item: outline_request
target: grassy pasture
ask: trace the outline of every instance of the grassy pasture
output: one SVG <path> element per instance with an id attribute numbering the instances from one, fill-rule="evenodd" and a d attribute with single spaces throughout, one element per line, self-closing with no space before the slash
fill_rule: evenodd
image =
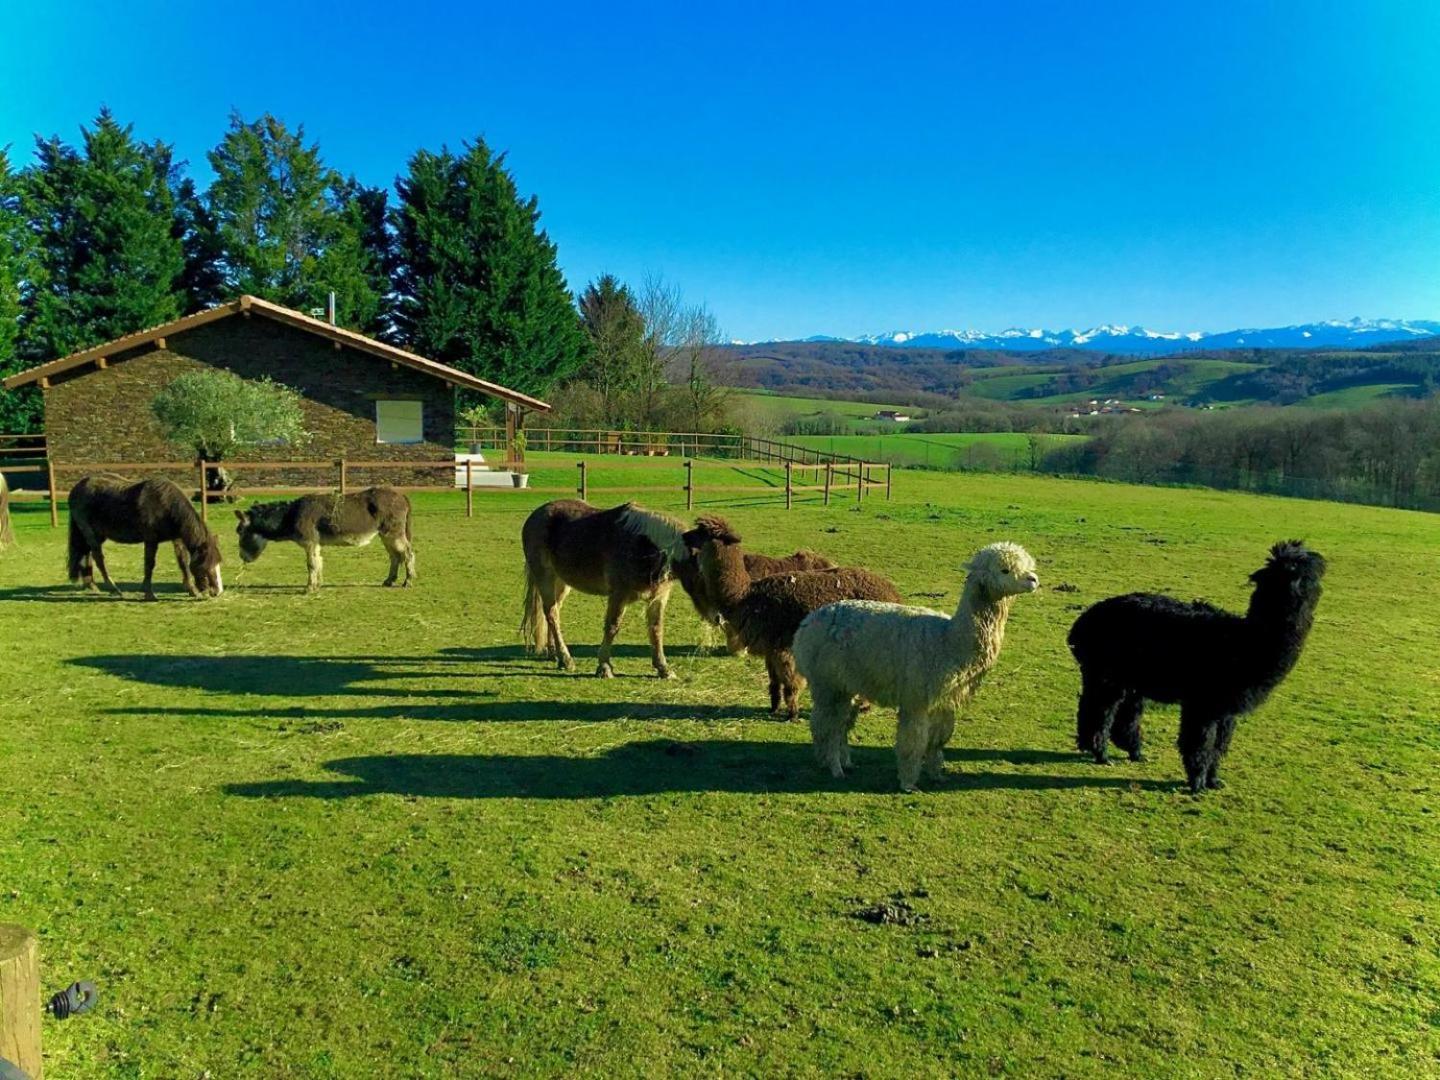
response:
<path id="1" fill-rule="evenodd" d="M 1028 461 L 1030 436 L 1024 433 L 1008 432 L 964 433 L 916 433 L 896 432 L 883 435 L 789 436 L 785 441 L 801 446 L 876 462 L 888 462 L 900 466 L 917 466 L 944 469 L 958 469 L 968 465 L 972 448 L 986 447 L 1003 460 Z M 1043 434 L 1038 437 L 1044 449 L 1050 449 L 1085 435 Z"/>
<path id="2" fill-rule="evenodd" d="M 698 620 L 678 596 L 667 627 L 675 681 L 649 679 L 640 612 L 629 613 L 613 682 L 555 672 L 518 650 L 519 523 L 543 495 L 484 494 L 468 521 L 456 496 L 417 497 L 418 589 L 381 590 L 382 551 L 331 551 L 323 593 L 307 598 L 299 549 L 278 544 L 240 578 L 228 535 L 227 595 L 203 604 L 182 598 L 163 559 L 161 604 L 86 597 L 62 584 L 63 536 L 34 504 L 17 511 L 18 549 L 1 554 L 0 919 L 40 931 L 47 988 L 93 976 L 104 995 L 98 1013 L 45 1029 L 50 1075 L 67 1078 L 574 1075 L 1424 1076 L 1440 1069 L 1440 774 L 1437 519 L 1423 514 L 1219 493 L 1007 476 L 916 474 L 898 476 L 895 500 L 780 510 L 746 499 L 717 502 L 755 546 L 778 552 L 805 545 L 888 572 L 917 603 L 953 604 L 962 561 L 981 543 L 1013 537 L 1035 554 L 1046 589 L 1017 602 L 1002 659 L 957 730 L 944 783 L 917 797 L 894 794 L 893 715 L 878 708 L 858 723 L 855 777 L 833 782 L 811 764 L 805 727 L 767 719 L 760 662 L 700 651 Z M 1149 716 L 1150 763 L 1094 767 L 1070 750 L 1076 677 L 1063 640 L 1077 607 L 1122 590 L 1165 589 L 1239 607 L 1266 546 L 1280 536 L 1306 536 L 1332 563 L 1308 655 L 1271 702 L 1239 727 L 1225 791 L 1197 800 L 1181 793 L 1173 710 Z M 573 595 L 565 624 L 582 669 L 593 663 L 603 604 Z M 909 925 L 870 925 L 852 913 L 901 893 L 915 914 Z M 116 548 L 111 569 L 134 589 L 140 551 Z M 648 500 L 678 511 L 678 489 Z"/>
<path id="3" fill-rule="evenodd" d="M 743 412 L 767 419 L 774 425 L 801 418 L 815 418 L 825 413 L 846 419 L 853 425 L 873 429 L 876 422 L 870 420 L 877 411 L 888 409 L 905 412 L 911 415 L 923 415 L 926 411 L 898 405 L 807 397 L 795 397 L 751 390 L 736 390 L 735 397 Z"/>

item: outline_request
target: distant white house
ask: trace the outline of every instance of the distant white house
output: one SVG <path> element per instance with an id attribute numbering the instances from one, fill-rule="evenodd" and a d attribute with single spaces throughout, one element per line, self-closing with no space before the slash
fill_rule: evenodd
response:
<path id="1" fill-rule="evenodd" d="M 910 415 L 893 410 L 879 410 L 870 418 L 874 420 L 899 423 L 902 422 L 909 422 L 912 418 Z"/>

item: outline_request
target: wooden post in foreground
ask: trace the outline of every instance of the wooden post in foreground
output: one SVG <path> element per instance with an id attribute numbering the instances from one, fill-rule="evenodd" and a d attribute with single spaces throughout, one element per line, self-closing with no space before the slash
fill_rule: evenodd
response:
<path id="1" fill-rule="evenodd" d="M 588 501 L 587 496 L 587 475 L 586 462 L 582 461 L 577 463 L 579 472 L 579 477 L 578 490 L 579 496 L 582 501 Z"/>
<path id="2" fill-rule="evenodd" d="M 468 456 L 465 463 L 466 505 L 466 518 L 473 517 L 473 472 L 472 470 L 473 462 Z"/>
<path id="3" fill-rule="evenodd" d="M 857 482 L 857 504 L 863 501 L 864 487 L 865 468 L 863 463 L 857 462 L 855 466 Z"/>
<path id="4" fill-rule="evenodd" d="M 50 521 L 52 528 L 58 528 L 58 494 L 54 464 L 53 460 L 47 454 L 47 462 L 50 508 Z"/>
<path id="5" fill-rule="evenodd" d="M 784 463 L 785 477 L 785 490 L 786 510 L 792 509 L 793 501 L 793 489 L 792 485 L 793 467 L 793 463 L 788 460 Z"/>
<path id="6" fill-rule="evenodd" d="M 685 463 L 686 475 L 686 482 L 685 486 L 686 496 L 686 507 L 688 511 L 693 509 L 694 485 L 693 460 L 687 459 Z"/>
<path id="7" fill-rule="evenodd" d="M 886 493 L 885 495 L 886 501 L 890 501 L 891 495 L 891 484 L 893 473 L 893 463 L 886 467 Z"/>
<path id="8" fill-rule="evenodd" d="M 339 475 L 339 491 L 341 495 L 347 494 L 348 479 L 347 464 L 347 460 L 343 457 L 338 461 Z"/>
<path id="9" fill-rule="evenodd" d="M 0 925 L 0 1057 L 16 1065 L 33 1080 L 42 1080 L 43 1065 L 41 1053 L 41 997 L 37 937 L 27 929 L 13 925 Z"/>
<path id="10" fill-rule="evenodd" d="M 203 523 L 208 523 L 208 499 L 207 495 L 208 483 L 207 469 L 205 460 L 202 455 L 197 461 L 199 488 L 200 516 Z"/>
<path id="11" fill-rule="evenodd" d="M 833 477 L 833 462 L 827 461 L 825 465 L 824 484 L 824 506 L 830 505 L 830 496 Z"/>

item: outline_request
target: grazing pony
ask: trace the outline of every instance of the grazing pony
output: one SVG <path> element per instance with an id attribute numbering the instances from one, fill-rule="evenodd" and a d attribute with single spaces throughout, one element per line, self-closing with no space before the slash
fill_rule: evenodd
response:
<path id="1" fill-rule="evenodd" d="M 9 512 L 10 490 L 3 473 L 0 473 L 0 551 L 9 546 L 15 542 Z"/>
<path id="2" fill-rule="evenodd" d="M 1237 719 L 1260 706 L 1297 663 L 1314 619 L 1327 563 L 1298 540 L 1274 544 L 1267 563 L 1249 576 L 1255 586 L 1247 612 L 1243 617 L 1202 602 L 1186 603 L 1164 595 L 1135 593 L 1102 600 L 1079 615 L 1069 634 L 1069 646 L 1081 669 L 1082 684 L 1077 719 L 1077 746 L 1103 764 L 1108 763 L 1107 742 L 1114 742 L 1134 760 L 1142 760 L 1141 721 L 1145 699 L 1181 705 L 1179 747 L 1192 793 L 1221 787 L 1217 766 L 1227 752 Z"/>
<path id="3" fill-rule="evenodd" d="M 382 486 L 346 494 L 310 494 L 291 501 L 259 504 L 246 511 L 235 510 L 241 558 L 247 565 L 260 557 L 269 540 L 293 541 L 305 550 L 308 571 L 307 592 L 317 592 L 322 582 L 323 561 L 320 549 L 324 546 L 365 546 L 378 535 L 390 556 L 390 571 L 383 583 L 387 588 L 396 584 L 402 563 L 405 571 L 403 587 L 409 587 L 416 578 L 411 528 L 411 507 L 407 496 L 392 487 Z"/>
<path id="4" fill-rule="evenodd" d="M 671 677 L 663 646 L 663 619 L 678 565 L 690 557 L 683 539 L 685 525 L 672 517 L 629 503 L 602 511 L 581 500 L 565 499 L 545 503 L 530 514 L 522 528 L 522 543 L 526 565 L 524 607 L 520 631 L 530 649 L 554 658 L 561 670 L 574 670 L 574 662 L 561 634 L 560 609 L 570 589 L 609 597 L 596 675 L 603 678 L 613 677 L 612 650 L 625 608 L 636 601 L 645 600 L 653 667 L 661 678 Z"/>
<path id="5" fill-rule="evenodd" d="M 97 591 L 92 567 L 98 567 L 106 585 L 119 596 L 120 592 L 108 573 L 102 550 L 103 542 L 144 543 L 144 600 L 155 601 L 152 580 L 159 544 L 172 542 L 185 587 L 193 596 L 222 594 L 223 588 L 220 571 L 221 555 L 217 537 L 209 531 L 186 495 L 175 483 L 157 476 L 135 483 L 114 475 L 95 474 L 82 478 L 71 490 L 68 497 L 69 514 L 68 574 L 70 582 L 82 581 L 88 590 Z"/>

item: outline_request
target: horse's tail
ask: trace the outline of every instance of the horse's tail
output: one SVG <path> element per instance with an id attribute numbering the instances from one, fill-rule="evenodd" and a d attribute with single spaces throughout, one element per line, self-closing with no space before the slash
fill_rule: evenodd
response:
<path id="1" fill-rule="evenodd" d="M 81 581 L 90 553 L 89 545 L 73 515 L 69 524 L 68 541 L 68 577 L 71 583 Z"/>
<path id="2" fill-rule="evenodd" d="M 12 529 L 9 510 L 10 494 L 9 487 L 3 475 L 0 473 L 0 550 L 14 544 L 14 535 Z"/>
<path id="3" fill-rule="evenodd" d="M 527 651 L 544 654 L 549 648 L 549 631 L 543 608 L 541 594 L 533 572 L 527 559 L 525 574 L 525 589 L 520 633 Z"/>

